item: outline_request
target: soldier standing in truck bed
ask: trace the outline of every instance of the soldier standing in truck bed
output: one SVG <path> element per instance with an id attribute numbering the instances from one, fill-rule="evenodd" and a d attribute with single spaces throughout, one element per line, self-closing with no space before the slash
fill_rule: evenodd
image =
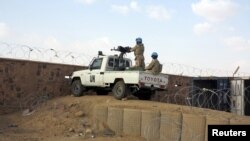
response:
<path id="1" fill-rule="evenodd" d="M 137 39 L 136 37 L 136 44 L 133 48 L 132 47 L 130 51 L 134 52 L 135 58 L 135 66 L 134 66 L 131 68 L 142 70 L 144 70 L 145 66 L 144 57 L 143 55 L 144 51 L 144 46 L 142 42 L 142 38 L 138 37 Z"/>

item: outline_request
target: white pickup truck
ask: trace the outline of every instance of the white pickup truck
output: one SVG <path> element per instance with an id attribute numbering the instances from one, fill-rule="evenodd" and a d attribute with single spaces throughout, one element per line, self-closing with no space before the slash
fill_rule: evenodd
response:
<path id="1" fill-rule="evenodd" d="M 127 58 L 123 58 L 122 60 L 116 55 L 107 56 L 103 55 L 97 55 L 99 56 L 94 58 L 87 69 L 73 72 L 70 76 L 66 76 L 70 81 L 72 93 L 76 96 L 84 95 L 84 92 L 90 89 L 95 90 L 97 94 L 108 94 L 111 90 L 115 98 L 120 100 L 130 94 L 133 94 L 141 99 L 149 99 L 152 94 L 157 90 L 162 90 L 166 89 L 168 82 L 168 75 L 162 74 L 154 75 L 150 73 L 145 71 L 133 70 L 129 70 L 132 64 L 131 60 Z"/>

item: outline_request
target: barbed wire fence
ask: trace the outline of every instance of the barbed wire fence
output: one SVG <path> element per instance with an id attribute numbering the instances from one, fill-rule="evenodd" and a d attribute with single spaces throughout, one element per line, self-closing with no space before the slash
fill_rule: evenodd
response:
<path id="1" fill-rule="evenodd" d="M 164 64 L 163 62 L 163 72 L 167 73 L 168 74 L 173 74 L 183 76 L 200 77 L 215 77 L 213 76 L 222 77 L 232 77 L 234 72 L 232 71 L 216 69 L 207 68 L 203 69 L 195 67 L 189 65 L 174 63 L 169 62 L 165 62 Z M 237 76 L 239 77 L 250 76 L 250 73 L 244 72 L 237 72 L 237 74 L 233 76 Z"/>
<path id="2" fill-rule="evenodd" d="M 83 53 L 77 53 L 69 51 L 58 50 L 51 48 L 42 48 L 34 47 L 26 45 L 15 44 L 11 44 L 3 42 L 0 42 L 0 48 L 1 52 L 0 53 L 0 57 L 4 58 L 21 59 L 35 61 L 39 61 L 55 63 L 69 64 L 76 65 L 88 65 L 89 61 L 95 56 L 93 56 Z"/>
<path id="3" fill-rule="evenodd" d="M 243 91 L 244 95 L 240 94 L 235 96 L 230 88 L 222 89 L 213 89 L 201 88 L 193 86 L 188 86 L 182 88 L 175 93 L 171 94 L 166 94 L 158 101 L 165 102 L 180 105 L 186 105 L 190 107 L 192 110 L 192 107 L 204 108 L 228 112 L 235 112 L 237 111 L 241 113 L 242 111 L 244 115 L 244 108 L 245 108 L 250 105 L 250 96 L 249 98 L 250 90 L 250 86 L 245 87 L 243 90 L 237 90 L 239 91 Z M 232 103 L 239 102 L 243 102 L 244 107 L 239 107 L 239 103 L 235 105 L 235 104 Z"/>
<path id="4" fill-rule="evenodd" d="M 0 57 L 5 58 L 22 59 L 36 61 L 41 61 L 55 63 L 69 64 L 76 65 L 83 65 L 87 66 L 92 58 L 94 57 L 94 55 L 90 55 L 86 53 L 75 52 L 71 51 L 60 50 L 52 48 L 47 48 L 35 47 L 27 45 L 17 44 L 12 44 L 4 42 L 0 42 Z M 162 61 L 163 67 L 163 73 L 178 75 L 195 77 L 200 76 L 233 76 L 233 72 L 231 71 L 224 70 L 208 69 L 210 68 L 203 69 L 195 67 L 188 65 Z M 243 72 L 239 72 L 238 71 L 237 76 L 250 76 L 250 73 Z"/>

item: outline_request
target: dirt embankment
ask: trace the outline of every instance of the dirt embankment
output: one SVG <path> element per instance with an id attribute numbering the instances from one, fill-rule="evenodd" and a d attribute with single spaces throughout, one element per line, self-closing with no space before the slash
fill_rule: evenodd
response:
<path id="1" fill-rule="evenodd" d="M 148 101 L 135 100 L 131 99 L 124 101 L 116 100 L 110 96 L 87 96 L 77 97 L 68 96 L 64 97 L 58 98 L 43 103 L 35 109 L 29 109 L 19 112 L 12 114 L 0 116 L 0 141 L 45 141 L 49 140 L 58 141 L 74 141 L 87 140 L 104 141 L 108 140 L 115 141 L 144 141 L 145 139 L 141 137 L 133 136 L 121 135 L 117 135 L 107 127 L 104 124 L 102 130 L 97 129 L 95 123 L 93 119 L 93 113 L 95 106 L 107 106 L 127 108 L 134 109 L 143 109 L 162 110 L 170 112 L 178 111 L 186 114 L 204 115 L 208 115 L 216 117 L 227 118 L 237 118 L 238 116 L 229 113 L 191 107 Z"/>

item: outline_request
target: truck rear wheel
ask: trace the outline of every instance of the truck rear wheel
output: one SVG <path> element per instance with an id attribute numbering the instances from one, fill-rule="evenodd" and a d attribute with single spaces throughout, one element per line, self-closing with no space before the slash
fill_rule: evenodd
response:
<path id="1" fill-rule="evenodd" d="M 71 90 L 74 96 L 77 97 L 84 95 L 83 94 L 84 89 L 83 85 L 82 85 L 80 80 L 74 80 L 71 86 Z"/>
<path id="2" fill-rule="evenodd" d="M 121 99 L 126 97 L 127 95 L 127 91 L 126 86 L 124 82 L 124 81 L 121 80 L 117 82 L 114 86 L 112 90 L 113 93 L 115 98 L 119 100 L 121 100 Z"/>

